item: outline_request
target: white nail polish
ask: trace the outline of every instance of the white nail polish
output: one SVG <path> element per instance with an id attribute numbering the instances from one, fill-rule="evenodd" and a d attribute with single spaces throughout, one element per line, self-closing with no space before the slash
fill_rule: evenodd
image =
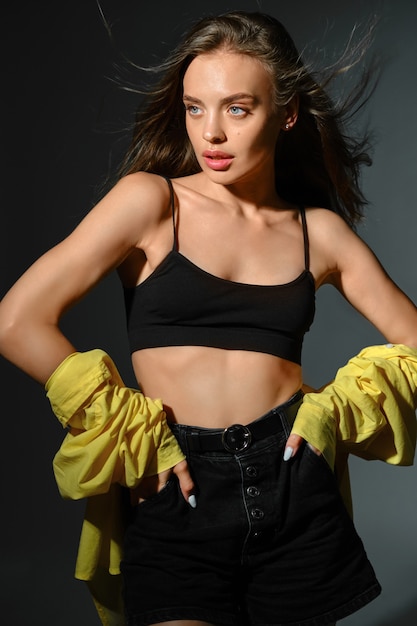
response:
<path id="1" fill-rule="evenodd" d="M 283 458 L 284 461 L 288 461 L 292 456 L 294 451 L 292 447 L 291 446 L 287 446 L 285 449 L 284 453 Z"/>
<path id="2" fill-rule="evenodd" d="M 192 508 L 196 508 L 197 504 L 196 497 L 195 495 L 191 494 L 188 499 L 188 502 Z"/>

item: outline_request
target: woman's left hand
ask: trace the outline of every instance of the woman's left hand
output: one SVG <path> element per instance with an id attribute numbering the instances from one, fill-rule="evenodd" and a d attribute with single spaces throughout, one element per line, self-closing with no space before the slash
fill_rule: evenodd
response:
<path id="1" fill-rule="evenodd" d="M 296 455 L 303 442 L 304 441 L 302 437 L 296 434 L 290 434 L 287 440 L 286 445 L 284 452 L 284 460 L 287 461 L 291 458 Z M 307 442 L 307 445 L 319 456 L 321 455 L 321 451 L 316 448 Z"/>

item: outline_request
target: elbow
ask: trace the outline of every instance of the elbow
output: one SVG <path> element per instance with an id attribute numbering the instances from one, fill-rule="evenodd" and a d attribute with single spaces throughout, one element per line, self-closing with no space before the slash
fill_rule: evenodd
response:
<path id="1" fill-rule="evenodd" d="M 6 359 L 43 385 L 57 366 L 71 351 L 76 351 L 73 347 L 61 334 L 57 334 L 57 326 L 40 315 L 35 306 L 28 306 L 26 302 L 14 302 L 12 298 L 0 303 L 0 354 Z"/>
<path id="2" fill-rule="evenodd" d="M 13 342 L 13 338 L 16 334 L 15 327 L 14 323 L 10 320 L 3 320 L 0 314 L 0 354 L 6 356 L 8 349 L 9 344 Z"/>
<path id="3" fill-rule="evenodd" d="M 13 346 L 16 346 L 22 334 L 21 322 L 19 320 L 19 316 L 15 313 L 7 306 L 2 302 L 0 304 L 0 353 L 7 358 L 10 358 L 10 354 L 13 349 Z"/>

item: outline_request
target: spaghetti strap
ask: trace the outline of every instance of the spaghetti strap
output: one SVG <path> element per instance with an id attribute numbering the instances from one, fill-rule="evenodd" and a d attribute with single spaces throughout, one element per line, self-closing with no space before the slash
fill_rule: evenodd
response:
<path id="1" fill-rule="evenodd" d="M 308 237 L 307 223 L 306 220 L 305 207 L 303 205 L 299 206 L 302 223 L 304 242 L 305 271 L 309 271 L 310 267 L 309 240 Z"/>
<path id="2" fill-rule="evenodd" d="M 170 201 L 172 217 L 173 225 L 173 250 L 177 251 L 178 247 L 178 242 L 176 225 L 175 212 L 175 199 L 173 187 L 172 182 L 168 177 L 164 177 L 168 185 L 170 193 Z"/>

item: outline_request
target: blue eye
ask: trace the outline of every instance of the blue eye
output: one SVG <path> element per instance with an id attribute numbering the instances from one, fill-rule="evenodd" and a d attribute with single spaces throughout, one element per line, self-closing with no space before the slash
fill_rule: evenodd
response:
<path id="1" fill-rule="evenodd" d="M 232 105 L 229 109 L 233 116 L 234 115 L 240 115 L 245 113 L 246 112 L 243 108 L 236 105 Z"/>
<path id="2" fill-rule="evenodd" d="M 200 113 L 201 111 L 201 109 L 196 105 L 188 105 L 187 107 L 186 105 L 186 110 L 192 115 L 196 115 Z"/>

